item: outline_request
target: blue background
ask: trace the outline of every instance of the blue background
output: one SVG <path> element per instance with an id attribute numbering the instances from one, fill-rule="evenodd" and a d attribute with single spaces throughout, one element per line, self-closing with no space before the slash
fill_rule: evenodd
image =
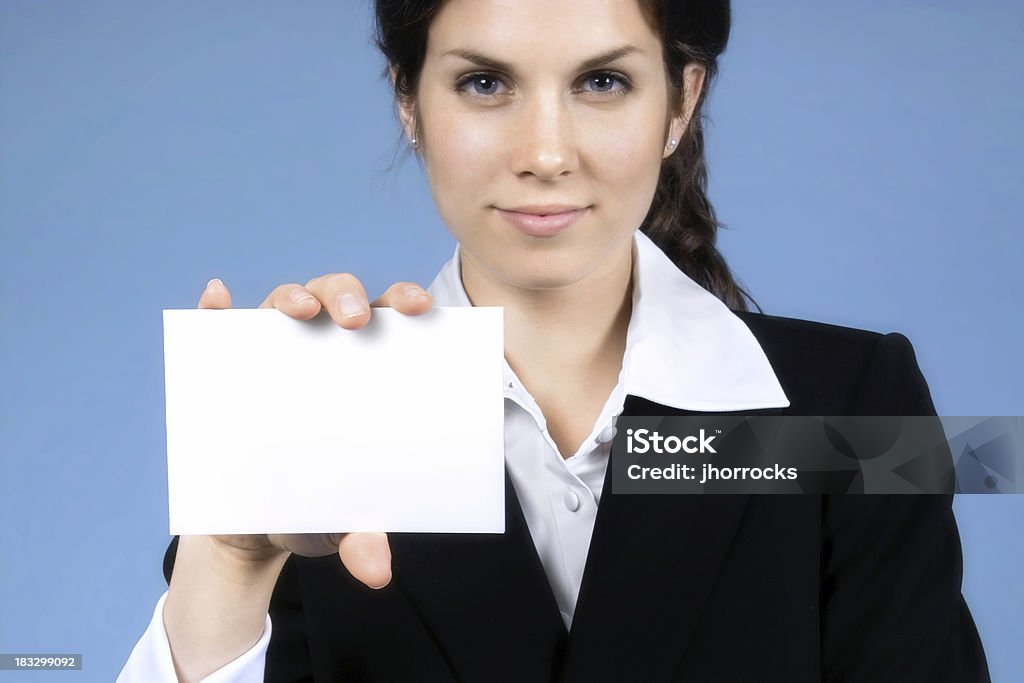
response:
<path id="1" fill-rule="evenodd" d="M 0 0 L 0 560 L 0 651 L 84 652 L 84 673 L 33 674 L 32 680 L 113 680 L 143 630 L 165 585 L 160 569 L 167 533 L 161 309 L 193 307 L 209 277 L 220 276 L 233 291 L 236 307 L 256 307 L 274 285 L 347 269 L 362 279 L 372 297 L 400 278 L 428 284 L 455 245 L 434 211 L 421 171 L 411 159 L 386 172 L 399 148 L 399 131 L 371 38 L 368 2 L 267 2 Z M 709 107 L 711 196 L 728 228 L 720 239 L 726 256 L 767 312 L 909 335 L 941 415 L 1024 415 L 1024 361 L 1022 160 L 1024 3 L 1014 0 L 866 0 L 844 3 L 740 0 L 734 4 L 734 33 Z M 955 503 L 965 550 L 965 593 L 978 623 L 996 682 L 1018 680 L 1022 670 L 1023 496 L 961 498 Z"/>

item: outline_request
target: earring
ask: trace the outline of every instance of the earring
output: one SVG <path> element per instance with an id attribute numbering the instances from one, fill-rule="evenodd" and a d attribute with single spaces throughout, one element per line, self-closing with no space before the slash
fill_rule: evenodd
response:
<path id="1" fill-rule="evenodd" d="M 412 139 L 411 137 L 411 143 L 414 148 L 418 146 L 418 143 L 417 138 L 413 137 Z"/>
<path id="2" fill-rule="evenodd" d="M 677 142 L 677 140 L 673 138 L 674 139 L 670 139 L 669 143 L 669 147 L 672 148 L 674 148 L 676 146 Z"/>

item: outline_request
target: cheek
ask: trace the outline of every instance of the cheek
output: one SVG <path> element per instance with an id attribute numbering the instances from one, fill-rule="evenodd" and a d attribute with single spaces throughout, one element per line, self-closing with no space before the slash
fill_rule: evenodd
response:
<path id="1" fill-rule="evenodd" d="M 616 136 L 608 136 L 594 143 L 590 156 L 595 166 L 600 166 L 601 176 L 618 186 L 647 182 L 657 178 L 662 157 L 659 152 L 661 145 L 649 135 L 624 133 L 620 133 Z"/>
<path id="2" fill-rule="evenodd" d="M 613 198 L 617 214 L 636 222 L 635 228 L 646 214 L 652 200 L 661 168 L 663 145 L 660 129 L 651 123 L 659 120 L 648 113 L 620 121 L 613 127 L 594 128 L 595 135 L 588 135 L 583 157 L 593 170 L 594 180 L 599 183 L 605 196 Z"/>
<path id="3" fill-rule="evenodd" d="M 470 213 L 495 200 L 486 193 L 494 176 L 497 159 L 494 133 L 484 126 L 474 125 L 473 121 L 464 117 L 452 117 L 433 122 L 426 136 L 429 146 L 426 156 L 425 165 L 432 194 L 442 218 L 454 229 L 458 229 L 460 223 Z"/>

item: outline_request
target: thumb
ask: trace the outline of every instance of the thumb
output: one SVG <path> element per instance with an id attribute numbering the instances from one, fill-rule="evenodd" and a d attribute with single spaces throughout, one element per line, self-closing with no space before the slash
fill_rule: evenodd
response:
<path id="1" fill-rule="evenodd" d="M 386 533 L 357 532 L 346 534 L 339 543 L 339 555 L 343 563 L 352 576 L 369 587 L 376 589 L 385 587 L 391 581 L 391 552 Z"/>

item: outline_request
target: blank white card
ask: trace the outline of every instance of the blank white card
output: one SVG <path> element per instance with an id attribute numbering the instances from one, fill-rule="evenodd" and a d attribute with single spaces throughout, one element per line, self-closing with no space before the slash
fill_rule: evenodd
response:
<path id="1" fill-rule="evenodd" d="M 170 534 L 321 533 L 359 531 L 430 532 L 504 532 L 503 391 L 503 320 L 501 307 L 437 307 L 422 316 L 408 316 L 386 308 L 374 308 L 370 322 L 360 330 L 341 329 L 325 313 L 310 321 L 297 321 L 274 309 L 163 310 Z"/>

